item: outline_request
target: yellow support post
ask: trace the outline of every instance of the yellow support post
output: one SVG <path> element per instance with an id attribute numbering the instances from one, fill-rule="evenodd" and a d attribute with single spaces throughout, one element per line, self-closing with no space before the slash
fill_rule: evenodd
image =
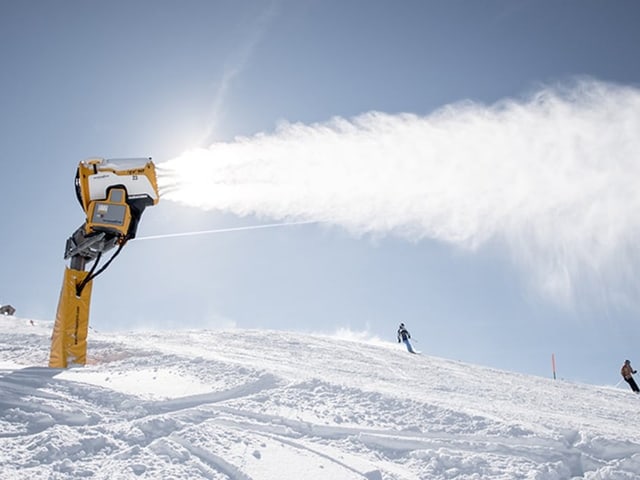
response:
<path id="1" fill-rule="evenodd" d="M 92 280 L 86 283 L 79 297 L 76 292 L 78 285 L 85 279 L 89 272 L 71 269 L 66 267 L 51 342 L 49 367 L 56 368 L 66 368 L 69 364 L 86 365 L 87 339 L 89 316 L 89 311 L 91 296 Z"/>

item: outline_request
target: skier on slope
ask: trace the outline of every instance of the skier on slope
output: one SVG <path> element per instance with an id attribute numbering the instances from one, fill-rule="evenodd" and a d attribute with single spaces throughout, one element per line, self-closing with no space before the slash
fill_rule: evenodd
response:
<path id="1" fill-rule="evenodd" d="M 418 353 L 414 349 L 410 341 L 411 336 L 404 324 L 405 323 L 400 323 L 399 328 L 397 334 L 398 343 L 403 342 L 407 348 L 410 353 Z"/>
<path id="2" fill-rule="evenodd" d="M 630 360 L 625 360 L 625 362 L 621 369 L 621 374 L 626 382 L 630 385 L 631 389 L 636 393 L 640 393 L 640 389 L 636 383 L 632 375 L 633 374 L 637 373 L 637 371 L 633 369 L 630 363 Z"/>

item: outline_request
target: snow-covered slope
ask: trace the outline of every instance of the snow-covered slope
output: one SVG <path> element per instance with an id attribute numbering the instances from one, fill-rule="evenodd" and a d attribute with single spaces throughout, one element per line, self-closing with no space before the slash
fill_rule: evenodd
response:
<path id="1" fill-rule="evenodd" d="M 0 317 L 0 479 L 230 479 L 234 480 L 467 479 L 640 479 L 640 398 L 625 388 L 602 388 L 499 371 L 423 355 L 411 355 L 394 343 L 343 340 L 332 337 L 268 331 L 183 331 L 112 334 L 90 333 L 88 366 L 61 371 L 46 368 L 51 323 Z"/>

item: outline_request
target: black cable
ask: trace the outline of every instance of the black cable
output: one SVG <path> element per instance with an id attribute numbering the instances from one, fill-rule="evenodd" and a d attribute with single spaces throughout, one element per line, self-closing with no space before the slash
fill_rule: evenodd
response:
<path id="1" fill-rule="evenodd" d="M 115 252 L 110 258 L 99 270 L 94 273 L 94 271 L 101 257 L 101 252 L 97 257 L 95 262 L 85 279 L 76 286 L 76 294 L 79 298 L 85 286 L 92 280 L 102 273 L 110 264 L 116 257 L 120 252 L 126 243 L 128 239 L 124 238 L 126 239 L 121 243 L 118 248 Z"/>
<path id="2" fill-rule="evenodd" d="M 90 271 L 89 271 L 87 276 L 77 285 L 76 286 L 76 296 L 80 297 L 83 290 L 86 285 L 89 281 L 89 278 L 93 273 L 99 263 L 99 262 L 101 258 L 102 252 L 99 252 Z"/>

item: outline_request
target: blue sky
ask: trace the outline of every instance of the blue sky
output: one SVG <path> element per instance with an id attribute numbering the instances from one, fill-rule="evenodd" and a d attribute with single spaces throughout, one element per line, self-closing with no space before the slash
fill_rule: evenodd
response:
<path id="1" fill-rule="evenodd" d="M 85 220 L 72 188 L 77 162 L 95 156 L 108 158 L 150 156 L 160 165 L 189 149 L 275 131 L 283 122 L 322 123 L 334 117 L 352 118 L 370 111 L 427 115 L 445 106 L 467 101 L 489 106 L 506 98 L 521 98 L 545 85 L 562 84 L 586 77 L 636 89 L 640 84 L 640 65 L 637 59 L 639 7 L 638 2 L 552 1 L 254 1 L 115 1 L 0 2 L 0 79 L 3 230 L 3 273 L 0 277 L 0 302 L 13 304 L 21 316 L 53 320 L 65 263 L 63 259 L 64 241 Z M 111 267 L 95 281 L 91 317 L 93 329 L 242 327 L 331 332 L 344 327 L 393 340 L 398 322 L 405 321 L 421 350 L 434 355 L 538 375 L 551 375 L 550 356 L 555 351 L 559 377 L 596 383 L 617 383 L 622 360 L 634 357 L 640 337 L 637 307 L 610 296 L 603 302 L 579 296 L 572 305 L 560 305 L 540 295 L 500 242 L 491 242 L 473 251 L 428 238 L 415 241 L 394 235 L 355 234 L 339 226 L 317 224 L 130 243 Z M 268 223 L 274 219 L 199 209 L 164 200 L 143 215 L 139 236 Z"/>

